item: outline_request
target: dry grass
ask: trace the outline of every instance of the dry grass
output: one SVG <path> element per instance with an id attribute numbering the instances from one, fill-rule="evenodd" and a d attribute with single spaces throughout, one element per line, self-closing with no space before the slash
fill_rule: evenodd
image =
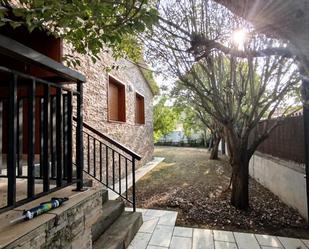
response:
<path id="1" fill-rule="evenodd" d="M 155 150 L 155 156 L 165 157 L 165 160 L 153 170 L 144 176 L 137 184 L 137 199 L 138 207 L 146 208 L 169 209 L 179 211 L 177 225 L 195 227 L 262 233 L 296 237 L 309 238 L 305 221 L 297 212 L 280 201 L 276 196 L 252 179 L 250 179 L 250 200 L 251 208 L 247 211 L 240 211 L 229 205 L 230 191 L 222 193 L 229 183 L 229 178 L 231 174 L 231 169 L 225 156 L 219 160 L 209 160 L 209 152 L 205 149 L 170 147 L 157 147 Z"/>

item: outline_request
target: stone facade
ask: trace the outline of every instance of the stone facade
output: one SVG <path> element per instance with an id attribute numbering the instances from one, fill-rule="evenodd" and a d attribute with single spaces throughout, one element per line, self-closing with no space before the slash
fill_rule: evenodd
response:
<path id="1" fill-rule="evenodd" d="M 101 60 L 93 63 L 90 58 L 83 56 L 79 56 L 82 65 L 76 69 L 86 76 L 87 81 L 84 85 L 84 121 L 99 131 L 111 137 L 143 157 L 137 164 L 138 167 L 143 165 L 152 159 L 154 146 L 153 143 L 153 93 L 142 73 L 136 65 L 126 60 L 115 61 L 109 54 L 105 53 L 101 55 Z M 119 79 L 125 86 L 126 110 L 126 122 L 116 122 L 108 121 L 108 81 L 109 75 Z M 140 94 L 144 97 L 145 109 L 145 124 L 141 125 L 135 123 L 135 96 L 136 92 Z M 107 72 L 106 67 L 114 64 L 118 65 L 118 69 Z M 68 49 L 65 45 L 64 54 L 68 53 Z"/>
<path id="2" fill-rule="evenodd" d="M 4 218 L 0 217 L 3 225 L 0 229 L 1 235 L 0 242 L 1 248 L 11 249 L 15 248 L 26 249 L 38 248 L 51 249 L 58 249 L 62 248 L 73 249 L 85 249 L 92 248 L 92 235 L 91 230 L 93 225 L 102 213 L 102 207 L 107 197 L 106 191 L 102 189 L 98 189 L 92 188 L 85 192 L 76 193 L 72 191 L 73 187 L 68 187 L 68 188 L 55 192 L 61 196 L 67 196 L 70 194 L 75 193 L 65 205 L 46 214 L 40 216 L 32 220 L 12 225 L 9 222 L 10 216 L 15 217 L 19 215 L 17 210 L 9 211 Z M 38 204 L 38 200 L 27 204 L 27 208 Z M 48 200 L 48 197 L 43 197 L 47 200 Z"/>

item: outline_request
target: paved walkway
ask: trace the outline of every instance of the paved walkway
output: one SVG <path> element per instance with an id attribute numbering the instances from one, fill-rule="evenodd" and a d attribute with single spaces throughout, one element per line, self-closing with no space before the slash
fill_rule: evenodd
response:
<path id="1" fill-rule="evenodd" d="M 136 182 L 160 163 L 164 160 L 164 157 L 154 157 L 153 160 L 147 163 L 146 164 L 135 171 L 135 176 Z M 109 189 L 108 190 L 109 198 L 110 200 L 114 200 L 118 198 L 120 196 L 117 194 L 113 191 Z M 126 179 L 125 177 L 121 179 L 121 186 L 122 194 L 125 193 L 126 189 Z M 131 172 L 128 176 L 128 187 L 129 189 L 132 185 L 132 174 Z M 115 183 L 115 191 L 118 192 L 119 188 L 119 181 Z"/>
<path id="2" fill-rule="evenodd" d="M 144 222 L 129 247 L 129 249 L 309 249 L 309 240 L 303 240 L 291 238 L 254 234 L 204 229 L 188 228 L 175 226 L 177 216 L 177 212 L 160 210 L 144 209 L 137 209 L 138 212 L 142 212 Z"/>

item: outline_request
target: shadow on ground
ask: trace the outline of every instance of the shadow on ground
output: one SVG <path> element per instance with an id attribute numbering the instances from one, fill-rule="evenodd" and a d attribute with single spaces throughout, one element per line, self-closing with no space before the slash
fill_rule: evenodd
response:
<path id="1" fill-rule="evenodd" d="M 230 197 L 230 191 L 224 191 L 228 185 L 231 173 L 231 169 L 225 156 L 218 160 L 209 160 L 209 152 L 205 149 L 170 147 L 156 147 L 155 152 L 155 156 L 165 157 L 164 161 L 138 181 L 137 186 L 137 206 L 143 208 L 151 208 L 175 210 L 179 212 L 176 225 L 181 226 L 185 226 L 259 233 L 294 237 L 309 238 L 309 233 L 306 225 L 306 221 L 293 209 L 284 204 L 280 199 L 254 180 L 250 178 L 250 209 L 247 211 L 240 211 L 231 206 L 229 201 Z"/>

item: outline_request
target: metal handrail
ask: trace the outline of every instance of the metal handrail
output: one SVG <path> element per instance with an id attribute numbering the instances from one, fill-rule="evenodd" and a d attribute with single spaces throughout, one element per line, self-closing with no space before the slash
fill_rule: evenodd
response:
<path id="1" fill-rule="evenodd" d="M 84 122 L 83 123 L 83 127 L 89 130 L 93 133 L 100 137 L 101 138 L 107 141 L 121 150 L 125 152 L 133 157 L 137 160 L 141 160 L 142 157 L 133 151 L 128 148 L 117 141 L 106 135 L 100 132 L 94 128 L 92 127 L 88 124 Z M 77 121 L 77 118 L 75 117 L 72 118 L 74 119 L 72 120 Z"/>
<path id="2" fill-rule="evenodd" d="M 7 157 L 7 165 L 5 175 L 1 170 L 0 177 L 8 179 L 7 202 L 6 206 L 0 208 L 0 213 L 47 194 L 51 192 L 73 184 L 82 185 L 82 178 L 81 174 L 76 177 L 73 176 L 72 157 L 73 159 L 72 128 L 73 95 L 76 99 L 78 109 L 81 91 L 74 91 L 62 84 L 56 84 L 49 80 L 45 80 L 19 72 L 15 70 L 0 66 L 0 73 L 8 76 L 5 84 L 1 85 L 1 89 L 5 88 L 0 97 L 0 102 L 4 112 L 9 116 L 5 119 L 1 118 L 8 132 L 6 139 L 2 138 L 0 142 L 8 144 L 6 149 Z M 27 197 L 18 201 L 16 187 L 18 178 L 23 179 L 27 179 Z M 35 179 L 42 179 L 43 190 L 41 194 L 35 192 Z M 23 169 L 22 156 L 25 152 L 27 156 L 26 168 Z M 38 175 L 36 175 L 36 164 L 35 155 L 39 153 Z M 76 161 L 76 172 L 82 172 L 82 164 Z M 39 152 L 36 152 L 36 145 L 37 141 L 36 134 L 40 137 Z M 39 88 L 43 90 L 41 95 L 36 92 Z M 28 118 L 25 120 L 20 117 L 26 114 Z M 50 183 L 51 180 L 55 180 L 56 186 Z M 38 132 L 33 128 L 40 127 Z M 25 141 L 24 135 L 26 131 L 27 137 Z M 50 94 L 53 88 L 55 94 Z M 27 131 L 23 127 L 27 124 Z M 81 134 L 76 133 L 76 138 Z M 26 145 L 27 151 L 23 152 Z M 24 109 L 24 103 L 28 105 Z"/>
<path id="3" fill-rule="evenodd" d="M 84 150 L 83 151 L 83 157 L 87 163 L 83 169 L 83 171 L 128 202 L 132 204 L 134 212 L 136 208 L 135 173 L 135 160 L 140 160 L 141 158 L 139 155 L 113 139 L 97 130 L 84 122 L 82 125 L 83 129 L 83 134 L 86 138 L 83 143 Z M 129 167 L 131 167 L 132 179 L 132 198 L 130 198 L 128 193 L 129 185 Z M 74 116 L 72 120 L 77 121 L 77 120 Z M 116 180 L 118 176 L 118 183 Z"/>

